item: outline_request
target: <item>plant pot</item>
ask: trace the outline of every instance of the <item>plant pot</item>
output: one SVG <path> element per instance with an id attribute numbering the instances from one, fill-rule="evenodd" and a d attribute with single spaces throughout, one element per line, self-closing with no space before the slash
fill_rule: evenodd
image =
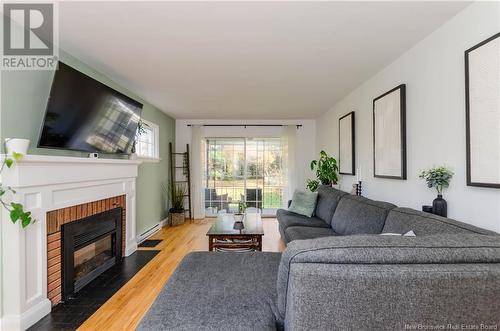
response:
<path id="1" fill-rule="evenodd" d="M 233 229 L 235 230 L 239 230 L 240 231 L 244 229 L 244 223 L 241 221 L 235 221 L 233 225 Z"/>
<path id="2" fill-rule="evenodd" d="M 169 221 L 170 225 L 174 226 L 184 224 L 185 220 L 185 215 L 184 211 L 170 211 L 169 216 Z"/>
<path id="3" fill-rule="evenodd" d="M 440 216 L 447 217 L 447 203 L 445 199 L 443 199 L 441 194 L 438 194 L 437 198 L 433 200 L 432 211 L 433 214 Z"/>
<path id="4" fill-rule="evenodd" d="M 7 153 L 8 155 L 12 155 L 14 152 L 19 153 L 23 155 L 27 154 L 30 141 L 29 139 L 11 138 L 6 138 L 5 141 Z"/>

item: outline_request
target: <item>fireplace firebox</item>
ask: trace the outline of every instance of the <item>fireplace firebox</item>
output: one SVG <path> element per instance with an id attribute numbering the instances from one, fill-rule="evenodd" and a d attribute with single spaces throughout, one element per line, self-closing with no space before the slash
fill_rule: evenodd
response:
<path id="1" fill-rule="evenodd" d="M 61 229 L 62 235 L 62 253 L 63 258 L 62 263 L 62 292 L 63 300 L 67 300 L 89 283 L 105 271 L 117 263 L 121 263 L 122 253 L 122 208 L 118 207 L 105 212 L 97 214 L 69 223 L 62 225 Z"/>

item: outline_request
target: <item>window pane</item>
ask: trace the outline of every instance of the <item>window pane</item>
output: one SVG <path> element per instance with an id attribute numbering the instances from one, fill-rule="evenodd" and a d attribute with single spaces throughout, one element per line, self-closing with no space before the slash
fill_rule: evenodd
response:
<path id="1" fill-rule="evenodd" d="M 281 142 L 279 138 L 259 139 L 227 138 L 225 139 L 208 139 L 206 146 L 206 179 L 205 200 L 206 216 L 213 216 L 221 212 L 233 212 L 237 210 L 239 201 L 245 201 L 250 212 L 260 212 L 266 215 L 275 215 L 277 209 L 281 208 L 283 191 L 282 182 Z"/>
<path id="2" fill-rule="evenodd" d="M 137 137 L 136 148 L 136 152 L 138 156 L 143 157 L 147 157 L 152 158 L 159 157 L 155 153 L 157 149 L 155 143 L 156 145 L 155 138 L 155 133 L 156 128 L 150 127 L 143 127 L 143 132 Z"/>

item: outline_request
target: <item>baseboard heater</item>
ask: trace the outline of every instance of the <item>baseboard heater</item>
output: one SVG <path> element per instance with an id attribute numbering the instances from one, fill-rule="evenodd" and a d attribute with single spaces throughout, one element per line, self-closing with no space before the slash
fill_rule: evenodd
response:
<path id="1" fill-rule="evenodd" d="M 155 225 L 141 234 L 139 236 L 137 240 L 137 244 L 139 244 L 146 240 L 149 237 L 160 230 L 162 222 L 160 222 Z"/>

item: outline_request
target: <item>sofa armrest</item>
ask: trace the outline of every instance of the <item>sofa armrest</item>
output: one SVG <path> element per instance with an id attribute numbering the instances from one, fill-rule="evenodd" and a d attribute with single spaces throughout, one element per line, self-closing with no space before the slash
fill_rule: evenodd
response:
<path id="1" fill-rule="evenodd" d="M 500 236 L 472 235 L 442 235 L 419 237 L 381 236 L 377 235 L 359 236 L 328 237 L 311 240 L 300 240 L 291 242 L 283 254 L 278 277 L 278 306 L 280 315 L 290 329 L 370 329 L 369 325 L 357 324 L 366 321 L 376 322 L 379 315 L 376 308 L 391 301 L 395 295 L 408 301 L 408 295 L 416 295 L 414 305 L 424 309 L 426 304 L 443 314 L 451 313 L 459 318 L 458 312 L 470 309 L 447 302 L 451 296 L 458 300 L 457 291 L 467 293 L 487 311 L 483 317 L 493 316 L 488 308 L 494 301 L 498 305 L 500 290 Z M 438 302 L 429 304 L 429 296 L 440 295 L 446 302 L 445 306 Z M 346 312 L 359 311 L 358 304 L 367 315 L 353 317 Z M 349 324 L 338 324 L 341 319 L 331 317 L 346 314 L 344 322 Z M 387 308 L 387 313 L 398 310 L 400 306 L 396 305 Z M 484 290 L 484 285 L 494 290 L 496 297 Z M 401 307 L 401 315 L 412 316 L 410 312 Z M 449 304 L 457 309 L 454 314 L 445 307 Z M 438 292 L 440 284 L 445 284 L 444 291 Z M 327 324 L 316 325 L 316 321 L 322 321 Z M 370 292 L 372 297 L 362 297 Z M 355 298 L 351 301 L 346 293 Z M 373 300 L 370 304 L 362 300 Z M 329 318 L 325 318 L 321 314 L 328 314 Z M 406 287 L 418 289 L 410 291 Z M 465 302 L 470 299 L 460 297 Z M 480 299 L 479 293 L 485 297 Z"/>

